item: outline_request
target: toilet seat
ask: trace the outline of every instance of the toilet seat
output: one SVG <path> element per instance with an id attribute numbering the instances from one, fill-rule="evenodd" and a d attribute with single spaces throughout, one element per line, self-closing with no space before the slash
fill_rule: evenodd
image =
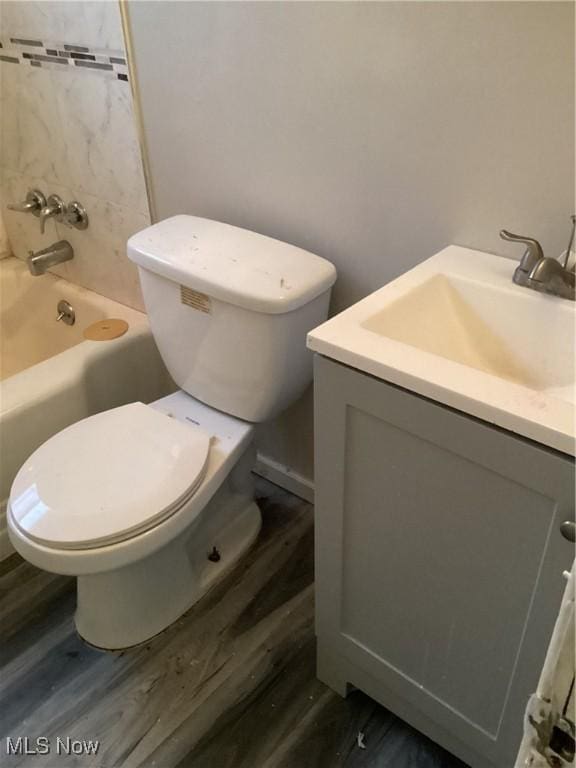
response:
<path id="1" fill-rule="evenodd" d="M 141 403 L 132 403 L 93 416 L 76 423 L 51 438 L 33 453 L 17 474 L 10 495 L 11 517 L 21 533 L 44 546 L 62 549 L 90 549 L 120 542 L 146 531 L 173 514 L 192 497 L 204 478 L 210 450 L 210 435 L 197 426 L 182 422 Z"/>

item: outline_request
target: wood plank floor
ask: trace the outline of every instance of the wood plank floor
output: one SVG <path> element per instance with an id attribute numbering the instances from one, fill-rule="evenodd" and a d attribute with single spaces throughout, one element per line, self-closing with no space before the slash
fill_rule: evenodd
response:
<path id="1" fill-rule="evenodd" d="M 463 764 L 357 691 L 343 700 L 315 678 L 313 615 L 313 523 L 311 506 L 264 481 L 258 481 L 259 501 L 263 514 L 263 530 L 256 545 L 228 577 L 174 625 L 147 644 L 123 653 L 103 653 L 84 644 L 74 631 L 75 580 L 41 572 L 15 556 L 0 564 L 1 677 L 0 682 L 0 754 L 3 766 L 125 768 L 340 768 L 463 768 Z M 14 741 L 18 736 L 28 737 L 32 746 L 36 737 L 49 737 L 52 749 L 49 755 L 6 755 L 8 736 Z M 56 755 L 56 737 L 100 741 L 97 756 Z M 357 746 L 358 732 L 364 733 L 365 750 Z"/>

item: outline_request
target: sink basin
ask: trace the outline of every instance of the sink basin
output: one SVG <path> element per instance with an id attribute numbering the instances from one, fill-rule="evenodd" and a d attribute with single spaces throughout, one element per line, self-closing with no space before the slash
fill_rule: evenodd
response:
<path id="1" fill-rule="evenodd" d="M 555 310 L 551 318 L 551 303 L 533 302 L 522 293 L 507 291 L 486 283 L 478 283 L 455 276 L 439 274 L 429 279 L 362 323 L 365 329 L 424 351 L 535 390 L 556 390 L 559 396 L 574 402 L 574 358 L 567 353 L 573 344 L 574 330 L 570 315 L 570 307 L 561 307 L 568 313 L 564 322 Z"/>
<path id="2" fill-rule="evenodd" d="M 574 334 L 575 308 L 573 302 L 535 292 L 511 283 L 515 262 L 500 257 L 456 246 L 450 246 L 316 329 L 308 336 L 308 346 L 316 352 L 561 451 L 574 455 L 574 407 L 575 385 Z"/>

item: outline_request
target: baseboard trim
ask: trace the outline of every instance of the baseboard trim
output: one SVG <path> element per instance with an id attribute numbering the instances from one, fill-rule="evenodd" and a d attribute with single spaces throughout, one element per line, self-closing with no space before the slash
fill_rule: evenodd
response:
<path id="1" fill-rule="evenodd" d="M 254 472 L 258 475 L 264 478 L 303 499 L 313 504 L 314 502 L 314 484 L 312 480 L 292 470 L 288 467 L 268 457 L 258 453 Z"/>

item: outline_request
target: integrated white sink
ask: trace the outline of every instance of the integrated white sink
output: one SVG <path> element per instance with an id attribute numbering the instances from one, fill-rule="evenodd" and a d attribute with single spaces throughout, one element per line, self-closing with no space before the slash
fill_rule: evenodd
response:
<path id="1" fill-rule="evenodd" d="M 511 283 L 515 262 L 493 255 L 456 246 L 450 246 L 316 329 L 308 335 L 308 346 L 315 351 L 365 372 L 569 454 L 575 455 L 575 369 L 574 344 L 576 315 L 574 302 L 542 294 Z"/>

